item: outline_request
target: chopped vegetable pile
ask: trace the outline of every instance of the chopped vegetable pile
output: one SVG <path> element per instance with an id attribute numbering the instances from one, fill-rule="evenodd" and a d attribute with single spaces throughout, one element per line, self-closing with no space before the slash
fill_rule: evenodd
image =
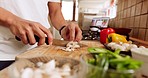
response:
<path id="1" fill-rule="evenodd" d="M 14 78 L 63 78 L 70 77 L 74 74 L 72 74 L 72 70 L 69 63 L 66 63 L 64 64 L 60 67 L 57 66 L 58 62 L 57 61 L 53 59 L 53 60 L 48 61 L 47 63 L 39 62 L 35 65 L 37 65 L 37 67 L 28 67 L 21 69 L 23 70 L 19 72 L 16 68 L 15 70 L 16 72 L 14 74 Z"/>
<path id="2" fill-rule="evenodd" d="M 87 62 L 87 63 L 95 66 L 101 69 L 102 69 L 101 77 L 100 75 L 99 78 L 128 78 L 133 78 L 128 73 L 128 75 L 126 74 L 122 75 L 123 71 L 131 70 L 135 71 L 133 70 L 136 70 L 141 67 L 142 63 L 143 62 L 132 59 L 130 56 L 123 56 L 119 55 L 120 51 L 119 49 L 115 50 L 115 52 L 113 52 L 104 48 L 88 48 L 88 51 L 92 54 L 93 58 L 88 59 Z M 108 69 L 116 71 L 115 72 L 113 72 L 117 74 L 116 75 L 112 73 L 109 77 L 108 76 L 106 77 L 105 74 L 105 72 L 106 74 Z M 97 77 L 95 76 L 96 74 L 95 75 L 96 71 L 94 74 L 94 70 L 92 71 L 91 69 L 91 72 L 89 74 L 90 77 L 88 78 L 97 78 L 98 76 Z M 116 72 L 121 72 L 120 75 L 120 77 Z M 99 73 L 98 71 L 97 74 Z"/>
<path id="3" fill-rule="evenodd" d="M 111 42 L 106 45 L 113 50 L 120 49 L 122 51 L 128 52 L 129 51 L 133 48 L 137 48 L 138 46 L 136 44 L 128 43 L 121 43 Z"/>
<path id="4" fill-rule="evenodd" d="M 68 52 L 75 51 L 75 49 L 80 48 L 80 44 L 79 46 L 78 42 L 75 42 L 71 41 L 66 45 L 67 46 L 61 49 Z"/>

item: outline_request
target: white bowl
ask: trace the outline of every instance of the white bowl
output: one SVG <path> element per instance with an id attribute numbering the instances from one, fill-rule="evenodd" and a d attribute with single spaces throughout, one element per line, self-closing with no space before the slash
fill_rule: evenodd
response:
<path id="1" fill-rule="evenodd" d="M 93 27 L 89 29 L 92 31 L 98 31 L 100 29 Z"/>
<path id="2" fill-rule="evenodd" d="M 148 76 L 148 48 L 134 48 L 132 49 L 131 50 L 132 54 L 132 58 L 136 59 L 137 60 L 142 61 L 144 63 L 141 68 L 141 74 L 147 76 Z"/>

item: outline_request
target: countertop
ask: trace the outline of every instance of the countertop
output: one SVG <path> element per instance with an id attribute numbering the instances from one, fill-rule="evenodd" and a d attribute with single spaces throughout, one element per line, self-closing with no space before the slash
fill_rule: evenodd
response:
<path id="1" fill-rule="evenodd" d="M 95 40 L 83 40 L 78 43 L 81 44 L 81 48 L 74 50 L 76 51 L 70 52 L 66 52 L 62 50 L 61 51 L 61 47 L 63 47 L 69 42 L 65 41 L 57 40 L 56 39 L 53 41 L 53 45 L 45 45 L 39 46 L 31 50 L 29 50 L 17 56 L 16 57 L 16 61 L 20 59 L 27 59 L 35 57 L 44 56 L 52 55 L 55 56 L 62 56 L 75 59 L 78 60 L 79 60 L 80 56 L 83 54 L 88 52 L 87 49 L 89 47 L 104 47 L 99 41 Z M 0 72 L 0 78 L 11 78 L 10 75 L 11 72 L 8 70 L 13 67 L 11 66 L 15 64 L 15 61 L 13 64 L 1 71 Z M 138 77 L 135 78 L 147 78 L 145 77 L 141 77 L 140 72 L 136 74 L 139 74 Z M 21 61 L 19 65 L 21 65 L 26 62 Z"/>

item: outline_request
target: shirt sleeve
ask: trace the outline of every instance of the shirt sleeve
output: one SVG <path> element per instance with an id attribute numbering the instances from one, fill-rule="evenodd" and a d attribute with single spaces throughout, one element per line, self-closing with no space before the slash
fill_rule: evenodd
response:
<path id="1" fill-rule="evenodd" d="M 48 0 L 48 2 L 61 2 L 61 0 Z"/>

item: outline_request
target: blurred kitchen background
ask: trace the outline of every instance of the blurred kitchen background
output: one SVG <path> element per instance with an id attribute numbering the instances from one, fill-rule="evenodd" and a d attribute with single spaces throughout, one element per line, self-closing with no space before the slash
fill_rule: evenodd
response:
<path id="1" fill-rule="evenodd" d="M 103 18 L 101 17 L 105 17 L 109 18 L 107 25 L 107 27 L 118 28 L 131 29 L 131 31 L 129 32 L 125 32 L 131 37 L 133 37 L 141 40 L 148 41 L 148 5 L 148 0 L 62 0 L 61 7 L 62 5 L 62 11 L 64 15 L 64 18 L 68 21 L 72 21 L 79 24 L 80 28 L 82 29 L 83 33 L 84 36 L 91 35 L 90 38 L 87 37 L 83 39 L 97 39 L 99 36 L 99 30 L 103 29 L 101 28 L 103 27 L 99 26 L 96 27 L 91 24 L 93 24 L 93 20 L 99 20 Z M 58 32 L 54 29 L 52 29 L 52 32 L 54 36 L 54 38 L 58 38 L 57 39 L 61 38 Z M 94 38 L 92 38 L 92 34 Z M 92 28 L 94 29 L 91 29 Z"/>

